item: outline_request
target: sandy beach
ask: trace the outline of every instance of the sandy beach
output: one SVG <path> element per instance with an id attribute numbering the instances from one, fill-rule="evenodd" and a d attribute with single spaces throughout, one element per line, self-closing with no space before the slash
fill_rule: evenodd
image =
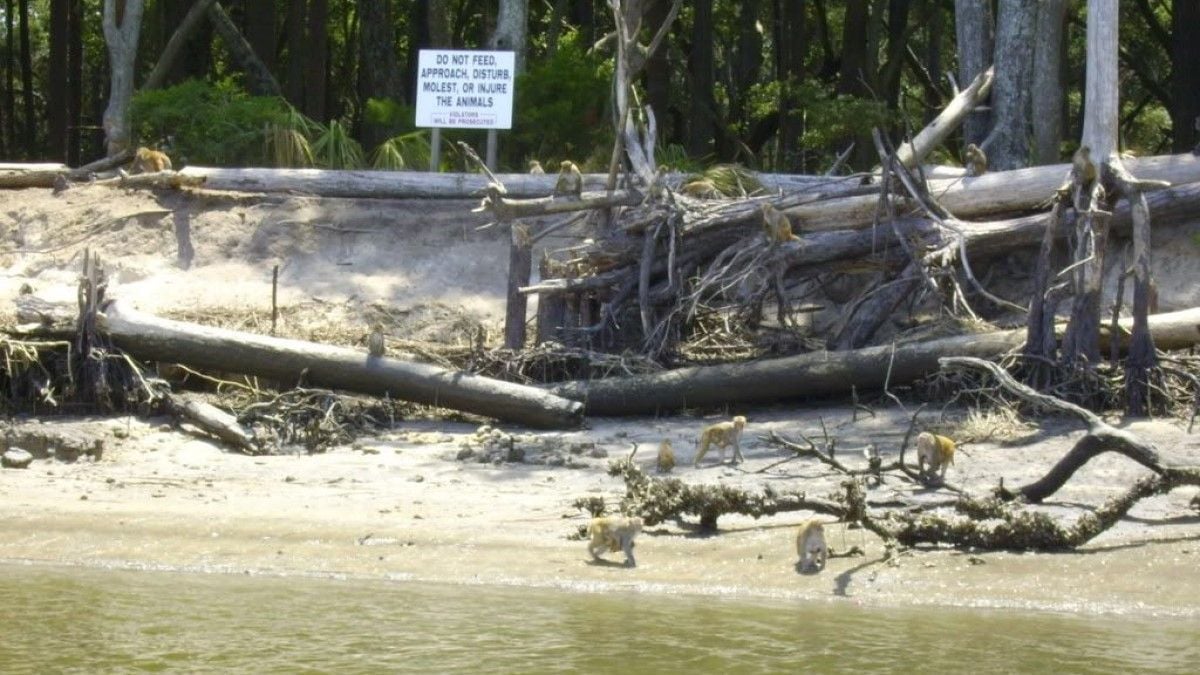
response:
<path id="1" fill-rule="evenodd" d="M 782 462 L 788 454 L 758 439 L 769 430 L 791 437 L 819 435 L 822 421 L 837 437 L 846 462 L 864 462 L 856 450 L 874 442 L 888 459 L 898 451 L 910 414 L 889 404 L 855 423 L 846 407 L 784 406 L 727 411 L 750 417 L 742 466 L 689 466 L 698 429 L 718 417 L 590 419 L 588 428 L 570 432 L 536 432 L 504 427 L 531 450 L 523 462 L 495 463 L 458 458 L 477 424 L 401 419 L 393 430 L 322 454 L 254 457 L 232 453 L 189 427 L 175 428 L 168 419 L 23 417 L 11 421 L 8 434 L 69 438 L 83 448 L 102 438 L 105 450 L 99 461 L 38 458 L 29 469 L 0 469 L 4 522 L 0 530 L 0 561 L 281 575 L 323 575 L 667 593 L 711 594 L 879 605 L 951 605 L 1139 615 L 1200 616 L 1200 521 L 1190 488 L 1143 502 L 1125 520 L 1078 552 L 1063 554 L 916 550 L 887 561 L 877 538 L 833 523 L 826 528 L 835 551 L 861 547 L 865 556 L 832 558 L 823 573 L 803 576 L 795 570 L 794 526 L 813 514 L 800 512 L 760 520 L 723 516 L 718 534 L 706 537 L 672 523 L 647 528 L 637 543 L 637 568 L 591 563 L 583 542 L 569 538 L 587 519 L 570 504 L 579 497 L 601 496 L 615 509 L 624 487 L 606 473 L 607 463 L 641 447 L 636 457 L 649 471 L 658 442 L 670 438 L 681 460 L 674 474 L 685 480 L 830 493 L 841 479 L 810 458 Z M 81 186 L 53 198 L 48 190 L 13 191 L 0 225 L 16 253 L 4 254 L 0 291 L 13 298 L 26 282 L 40 298 L 74 302 L 80 252 L 86 244 L 109 265 L 110 296 L 165 315 L 247 317 L 243 328 L 262 332 L 269 312 L 271 268 L 280 265 L 280 335 L 352 343 L 365 331 L 369 312 L 385 312 L 398 322 L 393 338 L 469 340 L 471 329 L 438 322 L 436 307 L 452 307 L 495 332 L 502 316 L 507 234 L 476 229 L 468 210 L 438 215 L 367 200 L 282 199 L 268 205 L 238 198 L 190 198 Z M 1083 432 L 1073 421 L 1032 419 L 1019 437 L 1003 442 L 966 442 L 949 478 L 979 495 L 999 482 L 1015 486 L 1042 475 Z M 1119 456 L 1094 459 L 1041 509 L 1074 518 L 1125 488 L 1146 470 Z M 1152 441 L 1168 461 L 1196 463 L 1200 438 L 1172 420 L 1134 422 L 1128 428 Z M 942 500 L 950 496 L 892 478 L 868 494 L 871 502 Z M 175 260 L 175 219 L 161 214 L 164 206 L 189 218 L 196 258 L 186 270 Z M 537 448 L 560 447 L 556 462 Z"/>

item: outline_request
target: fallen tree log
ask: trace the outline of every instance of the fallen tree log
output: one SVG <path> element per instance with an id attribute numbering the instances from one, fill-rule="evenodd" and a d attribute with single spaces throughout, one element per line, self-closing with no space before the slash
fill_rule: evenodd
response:
<path id="1" fill-rule="evenodd" d="M 993 214 L 1033 209 L 1045 203 L 1063 182 L 1071 168 L 1070 164 L 1057 164 L 1010 171 L 990 172 L 980 177 L 930 181 L 929 189 L 931 196 L 958 218 L 980 217 Z M 874 195 L 861 195 L 802 204 L 783 209 L 785 213 L 794 219 L 799 229 L 805 232 L 869 227 L 874 221 L 879 198 Z M 1125 166 L 1141 179 L 1162 180 L 1178 185 L 1200 181 L 1200 157 L 1189 154 L 1128 159 Z"/>
<path id="2" fill-rule="evenodd" d="M 304 381 L 312 385 L 394 398 L 458 410 L 540 428 L 572 428 L 581 424 L 583 406 L 540 389 L 388 357 L 376 358 L 355 350 L 296 340 L 288 340 L 173 321 L 142 313 L 113 302 L 105 306 L 100 325 L 119 347 L 139 359 L 182 363 L 196 367 L 250 374 L 285 382 Z"/>
<path id="3" fill-rule="evenodd" d="M 854 388 L 861 391 L 910 382 L 939 369 L 939 359 L 948 356 L 972 356 L 985 359 L 998 357 L 1024 344 L 1025 329 L 1014 330 L 959 336 L 902 345 L 885 345 L 841 352 L 817 352 L 755 362 L 692 367 L 646 375 L 590 381 L 575 381 L 553 386 L 550 390 L 558 395 L 584 403 L 588 415 L 621 415 L 652 414 L 689 407 L 733 405 L 772 402 L 790 398 L 848 393 Z M 1200 308 L 1149 317 L 1156 345 L 1163 349 L 1181 348 L 1200 343 Z M 1132 323 L 1125 321 L 1121 324 L 1127 331 Z"/>

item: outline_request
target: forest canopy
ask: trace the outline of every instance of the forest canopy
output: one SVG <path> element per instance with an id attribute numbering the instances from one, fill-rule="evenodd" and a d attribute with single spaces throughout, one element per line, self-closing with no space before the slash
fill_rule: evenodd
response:
<path id="1" fill-rule="evenodd" d="M 9 0 L 0 4 L 4 17 L 4 76 L 0 83 L 0 156 L 10 161 L 50 160 L 78 165 L 105 154 L 103 119 L 112 73 L 102 23 L 104 4 L 114 5 L 118 17 L 135 5 L 144 6 L 133 74 L 132 136 L 137 144 L 168 145 L 181 164 L 409 168 L 428 165 L 429 130 L 413 127 L 417 53 L 422 48 L 488 49 L 502 15 L 515 12 L 524 20 L 514 128 L 500 137 L 500 169 L 521 171 L 532 158 L 548 165 L 568 156 L 588 169 L 604 169 L 611 146 L 614 18 L 604 0 L 501 1 L 455 0 Z M 868 134 L 879 125 L 898 137 L 923 126 L 983 64 L 1017 62 L 1017 114 L 994 99 L 1006 96 L 1004 77 L 998 77 L 992 108 L 972 115 L 962 133 L 935 160 L 957 162 L 966 142 L 981 141 L 1002 124 L 1014 124 L 1022 147 L 1002 150 L 997 168 L 1060 161 L 1074 150 L 1082 125 L 1086 8 L 1084 2 L 1016 0 L 998 4 L 931 0 L 684 1 L 661 47 L 649 56 L 637 84 L 637 97 L 657 114 L 660 162 L 681 170 L 727 161 L 775 172 L 823 172 L 854 141 L 848 168 L 862 169 L 877 161 Z M 1140 155 L 1189 150 L 1197 143 L 1200 92 L 1200 10 L 1195 3 L 1141 0 L 1120 3 L 1121 149 Z M 252 94 L 260 87 L 215 21 L 199 20 L 164 77 L 151 88 L 146 82 L 189 11 L 202 2 L 227 16 L 279 88 L 280 96 Z M 645 38 L 667 18 L 672 0 L 641 0 Z M 484 133 L 454 131 L 446 136 L 478 145 Z M 451 153 L 443 158 L 444 169 L 462 169 L 463 159 Z"/>

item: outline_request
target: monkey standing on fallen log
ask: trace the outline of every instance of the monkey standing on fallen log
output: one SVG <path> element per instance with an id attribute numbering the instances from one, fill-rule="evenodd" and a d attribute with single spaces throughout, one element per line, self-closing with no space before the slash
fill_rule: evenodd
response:
<path id="1" fill-rule="evenodd" d="M 980 176 L 986 173 L 987 169 L 987 157 L 983 150 L 976 144 L 972 143 L 967 145 L 964 151 L 963 162 L 967 172 L 966 175 L 970 177 Z"/>
<path id="2" fill-rule="evenodd" d="M 170 159 L 165 153 L 142 146 L 137 149 L 131 168 L 133 174 L 150 173 L 158 172 L 172 169 L 172 164 Z"/>

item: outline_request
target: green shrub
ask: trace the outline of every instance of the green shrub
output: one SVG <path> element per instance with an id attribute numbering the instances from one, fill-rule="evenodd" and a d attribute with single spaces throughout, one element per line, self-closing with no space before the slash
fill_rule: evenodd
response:
<path id="1" fill-rule="evenodd" d="M 597 147 L 608 147 L 611 153 L 612 124 L 606 107 L 611 89 L 612 61 L 595 53 L 589 53 L 586 45 L 577 32 L 569 31 L 562 36 L 553 57 L 530 67 L 517 81 L 513 136 L 519 156 L 508 158 L 523 171 L 526 158 L 538 158 L 546 166 L 558 165 L 556 160 L 571 158 L 577 162 L 594 154 Z"/>
<path id="2" fill-rule="evenodd" d="M 173 138 L 171 150 L 176 165 L 199 164 L 218 166 L 242 166 L 259 164 L 263 159 L 264 142 L 272 126 L 295 129 L 293 116 L 297 115 L 282 98 L 251 96 L 232 80 L 226 79 L 215 83 L 191 80 L 169 88 L 136 93 L 132 101 L 131 116 L 136 142 L 151 145 L 168 136 Z"/>

